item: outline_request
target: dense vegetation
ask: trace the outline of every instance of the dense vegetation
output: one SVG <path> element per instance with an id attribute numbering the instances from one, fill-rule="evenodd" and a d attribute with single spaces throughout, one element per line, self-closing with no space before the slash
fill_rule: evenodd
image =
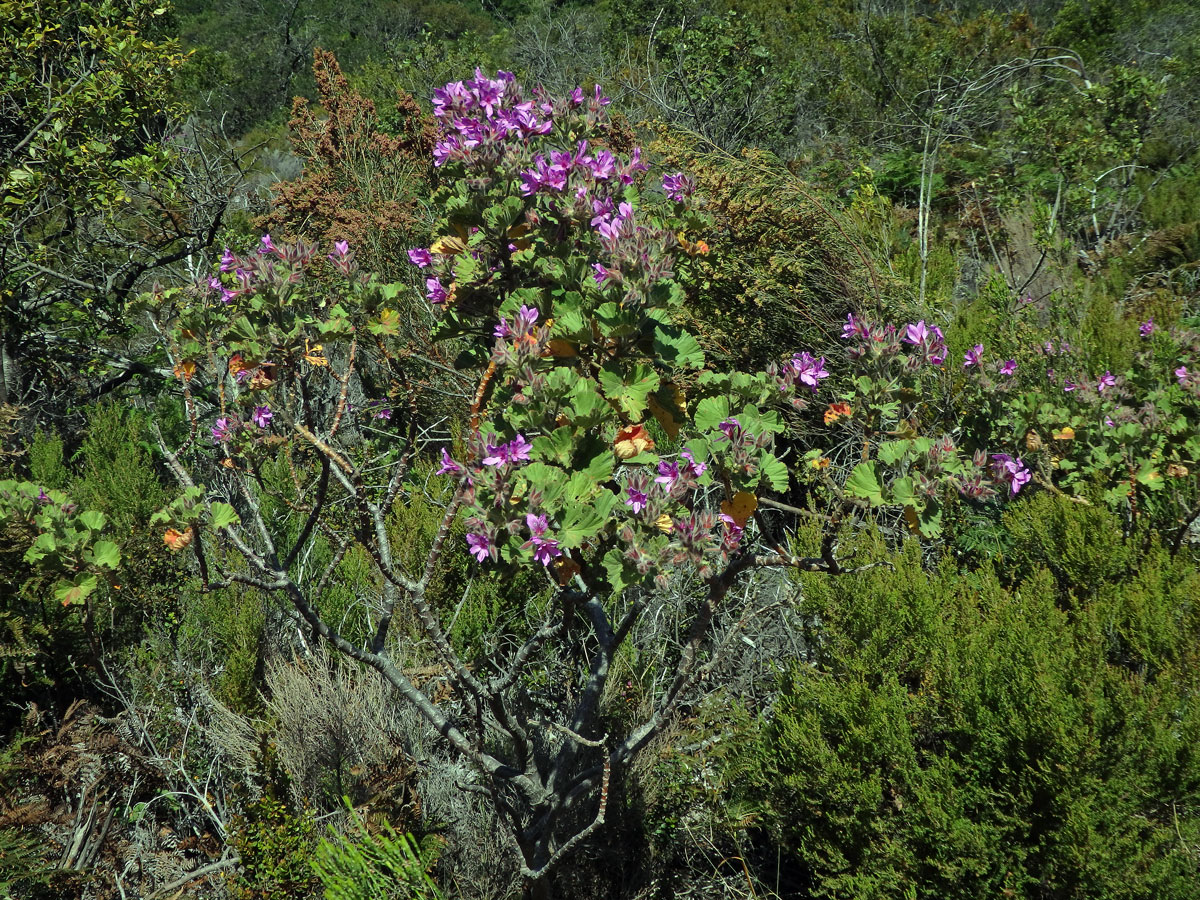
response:
<path id="1" fill-rule="evenodd" d="M 0 898 L 750 897 L 1200 898 L 1200 8 L 1188 0 L 876 3 L 841 0 L 496 0 L 218 0 L 0 0 Z"/>

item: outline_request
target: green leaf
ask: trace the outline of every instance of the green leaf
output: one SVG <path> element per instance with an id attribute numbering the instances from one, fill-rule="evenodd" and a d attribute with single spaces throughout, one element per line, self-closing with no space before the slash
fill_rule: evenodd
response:
<path id="1" fill-rule="evenodd" d="M 114 570 L 120 566 L 121 556 L 118 546 L 113 541 L 102 540 L 95 543 L 90 550 L 91 560 L 95 565 Z"/>
<path id="2" fill-rule="evenodd" d="M 878 459 L 886 465 L 896 465 L 908 453 L 912 446 L 912 442 L 907 440 L 897 440 L 884 442 L 880 444 L 877 451 Z"/>
<path id="3" fill-rule="evenodd" d="M 771 489 L 777 492 L 783 492 L 787 490 L 789 482 L 789 473 L 785 464 L 771 453 L 764 451 L 760 457 L 760 465 L 762 477 L 766 479 Z"/>
<path id="4" fill-rule="evenodd" d="M 730 410 L 728 398 L 721 396 L 703 398 L 697 405 L 694 417 L 696 427 L 702 431 L 709 431 L 716 430 L 720 423 L 728 419 Z"/>
<path id="5" fill-rule="evenodd" d="M 868 500 L 872 506 L 878 506 L 883 504 L 882 486 L 876 462 L 862 462 L 857 465 L 845 484 L 846 491 L 853 496 Z"/>
<path id="6" fill-rule="evenodd" d="M 216 529 L 226 528 L 232 525 L 240 523 L 240 519 L 234 508 L 229 504 L 222 502 L 215 502 L 211 505 L 212 525 Z"/>
<path id="7" fill-rule="evenodd" d="M 25 562 L 33 563 L 38 562 L 47 556 L 57 552 L 57 544 L 54 536 L 48 533 L 42 533 L 37 538 L 33 544 L 26 552 L 23 557 Z"/>
<path id="8" fill-rule="evenodd" d="M 704 365 L 704 353 L 696 338 L 686 331 L 671 325 L 660 325 L 654 328 L 654 351 L 666 364 L 677 368 L 698 369 Z"/>
<path id="9" fill-rule="evenodd" d="M 54 590 L 54 597 L 65 606 L 82 603 L 95 590 L 99 583 L 98 576 L 91 574 L 78 576 L 72 581 L 59 581 Z"/>
<path id="10" fill-rule="evenodd" d="M 102 530 L 106 523 L 106 518 L 104 514 L 100 512 L 92 510 L 88 510 L 78 515 L 78 521 L 87 529 L 94 532 L 98 532 Z"/>
<path id="11" fill-rule="evenodd" d="M 632 371 L 624 375 L 610 365 L 600 371 L 600 382 L 603 391 L 610 401 L 616 402 L 623 411 L 632 419 L 637 421 L 643 418 L 649 394 L 658 389 L 660 382 L 659 375 L 646 365 L 639 363 L 633 367 Z"/>

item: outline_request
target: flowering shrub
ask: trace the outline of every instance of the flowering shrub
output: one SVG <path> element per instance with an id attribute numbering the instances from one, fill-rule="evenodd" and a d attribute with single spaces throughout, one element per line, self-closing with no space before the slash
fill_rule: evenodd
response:
<path id="1" fill-rule="evenodd" d="M 403 288 L 363 277 L 346 243 L 323 255 L 307 244 L 278 245 L 267 235 L 253 253 L 225 252 L 216 275 L 199 288 L 149 297 L 145 306 L 163 332 L 187 406 L 191 434 L 182 448 L 163 450 L 185 490 L 157 516 L 169 550 L 191 549 L 209 589 L 236 582 L 285 595 L 314 632 L 378 671 L 489 782 L 526 880 L 542 884 L 564 853 L 603 824 L 611 769 L 626 763 L 660 731 L 727 645 L 711 635 L 732 587 L 751 570 L 780 566 L 836 575 L 857 570 L 838 554 L 839 536 L 875 506 L 901 510 L 911 529 L 936 534 L 944 495 L 1016 494 L 1029 478 L 1019 459 L 963 453 L 922 408 L 948 354 L 942 331 L 923 322 L 883 327 L 849 316 L 844 361 L 801 350 L 757 373 L 707 371 L 702 347 L 679 323 L 686 299 L 678 278 L 705 252 L 706 217 L 690 176 L 674 171 L 651 181 L 640 152 L 613 150 L 602 90 L 556 98 L 477 71 L 473 80 L 449 84 L 433 97 L 438 133 L 432 156 L 444 182 L 432 201 L 443 213 L 430 246 L 409 249 L 408 260 L 422 273 L 438 340 L 455 342 L 460 369 L 473 372 L 472 402 L 461 441 L 437 448 L 438 471 L 450 493 L 443 518 L 419 566 L 391 527 L 400 504 L 418 502 L 419 422 L 406 400 L 369 390 L 393 371 L 399 325 L 392 303 Z M 428 595 L 456 524 L 465 525 L 464 551 L 484 566 L 546 570 L 561 588 L 548 611 L 526 603 L 525 618 L 544 621 L 475 668 L 466 665 Z M 700 595 L 677 609 L 684 642 L 673 650 L 650 714 L 623 734 L 608 734 L 599 707 L 614 654 L 637 639 L 640 618 L 682 584 Z M 393 663 L 387 639 L 392 617 L 402 601 L 450 677 L 457 701 L 434 703 Z M 328 596 L 351 546 L 373 565 L 380 596 L 365 601 L 364 643 L 353 641 L 331 624 Z M 574 676 L 551 724 L 532 721 L 523 686 L 547 654 Z M 808 513 L 824 525 L 820 555 L 799 558 L 776 532 L 784 514 Z M 259 472 L 277 456 L 285 462 L 295 491 L 272 490 Z M 581 827 L 567 812 L 584 797 L 596 797 L 596 814 Z M 826 447 L 798 438 L 815 425 L 830 436 Z M 803 493 L 810 509 L 801 510 L 774 497 Z M 583 636 L 592 658 L 583 667 L 572 647 Z M 330 267 L 341 289 L 309 275 Z M 741 612 L 737 633 L 757 614 L 752 604 Z M 456 704 L 465 700 L 480 713 L 464 718 Z M 198 484 L 196 470 L 208 470 L 214 487 Z M 532 738 L 549 727 L 558 743 Z"/>
<path id="2" fill-rule="evenodd" d="M 1167 527 L 1185 527 L 1196 516 L 1196 473 L 1200 455 L 1200 334 L 1188 322 L 1167 330 L 1150 319 L 1138 325 L 1140 343 L 1131 367 L 1125 372 L 1089 371 L 1076 348 L 1063 339 L 1043 340 L 1021 352 L 1020 361 L 995 359 L 983 344 L 968 350 L 961 364 L 967 375 L 961 402 L 969 441 L 999 444 L 1024 455 L 1040 484 L 1084 500 L 1097 484 L 1106 503 L 1129 511 L 1135 518 L 1145 513 Z M 1011 327 L 1016 334 L 1028 335 L 1031 329 L 1019 320 Z"/>

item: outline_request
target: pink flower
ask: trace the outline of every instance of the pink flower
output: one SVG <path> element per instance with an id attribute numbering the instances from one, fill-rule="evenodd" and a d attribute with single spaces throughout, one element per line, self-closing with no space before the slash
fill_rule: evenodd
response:
<path id="1" fill-rule="evenodd" d="M 228 417 L 219 417 L 214 423 L 211 429 L 212 437 L 215 443 L 220 443 L 229 439 L 232 422 Z"/>
<path id="2" fill-rule="evenodd" d="M 526 440 L 522 434 L 518 433 L 514 438 L 507 446 L 507 457 L 509 462 L 522 462 L 529 461 L 529 452 L 532 448 L 532 444 Z"/>
<path id="3" fill-rule="evenodd" d="M 991 466 L 993 478 L 1001 483 L 1008 484 L 1012 495 L 1016 495 L 1023 486 L 1031 480 L 1031 473 L 1020 459 L 1015 459 L 1007 454 L 993 454 Z"/>
<path id="4" fill-rule="evenodd" d="M 664 192 L 668 198 L 677 202 L 682 202 L 694 192 L 695 184 L 693 180 L 682 172 L 671 175 L 664 175 L 663 180 L 663 186 Z"/>
<path id="5" fill-rule="evenodd" d="M 686 461 L 686 465 L 683 470 L 685 474 L 693 478 L 698 478 L 706 471 L 707 467 L 706 463 L 700 462 L 696 462 L 691 451 L 687 449 L 680 451 L 680 457 Z"/>
<path id="6" fill-rule="evenodd" d="M 529 511 L 526 515 L 526 524 L 530 531 L 532 536 L 536 538 L 545 534 L 549 526 L 547 513 L 536 515 Z"/>
<path id="7" fill-rule="evenodd" d="M 905 330 L 905 335 L 903 339 L 905 342 L 914 345 L 921 344 L 928 336 L 930 332 L 924 321 L 924 319 L 915 324 L 907 324 Z"/>
<path id="8" fill-rule="evenodd" d="M 647 494 L 630 486 L 627 489 L 629 496 L 626 501 L 626 505 L 630 506 L 635 514 L 640 514 L 646 507 L 648 499 Z"/>
<path id="9" fill-rule="evenodd" d="M 414 248 L 407 251 L 408 256 L 412 264 L 420 268 L 429 267 L 432 263 L 432 256 L 430 250 L 423 248 Z"/>
<path id="10" fill-rule="evenodd" d="M 819 381 L 828 377 L 830 373 L 825 369 L 825 357 L 814 359 L 808 352 L 802 352 L 794 355 L 791 365 L 800 382 L 810 387 L 815 394 L 818 388 Z"/>
<path id="11" fill-rule="evenodd" d="M 555 558 L 563 555 L 556 540 L 537 537 L 532 539 L 530 543 L 533 548 L 535 561 L 539 562 L 546 566 Z"/>
<path id="12" fill-rule="evenodd" d="M 1184 385 L 1187 380 L 1189 374 L 1186 366 L 1181 366 L 1174 371 L 1174 374 L 1177 378 L 1179 384 Z"/>
<path id="13" fill-rule="evenodd" d="M 1077 386 L 1074 382 L 1069 379 L 1064 379 L 1064 392 L 1071 392 L 1076 390 Z"/>
<path id="14" fill-rule="evenodd" d="M 460 475 L 463 470 L 461 465 L 454 461 L 445 448 L 441 449 L 441 465 L 436 474 L 440 475 L 445 474 Z"/>
<path id="15" fill-rule="evenodd" d="M 253 422 L 260 428 L 267 429 L 273 418 L 273 414 L 269 406 L 257 406 L 251 417 Z"/>
<path id="16" fill-rule="evenodd" d="M 673 489 L 680 476 L 680 470 L 677 462 L 673 461 L 661 460 L 657 468 L 658 474 L 655 479 L 655 483 L 661 484 L 668 493 Z"/>
<path id="17" fill-rule="evenodd" d="M 466 538 L 469 552 L 481 563 L 490 556 L 492 551 L 491 542 L 486 535 L 471 533 L 467 533 Z"/>
<path id="18" fill-rule="evenodd" d="M 1144 338 L 1150 337 L 1157 329 L 1152 316 L 1146 321 L 1139 326 L 1139 334 Z"/>
<path id="19" fill-rule="evenodd" d="M 1101 393 L 1107 388 L 1115 385 L 1116 379 L 1108 370 L 1098 380 L 1097 387 L 1097 391 Z"/>
<path id="20" fill-rule="evenodd" d="M 432 305 L 441 305 L 446 303 L 449 299 L 449 295 L 447 291 L 443 286 L 439 278 L 426 278 L 427 297 Z"/>
<path id="21" fill-rule="evenodd" d="M 981 367 L 982 354 L 984 349 L 982 344 L 978 344 L 964 354 L 964 361 L 963 368 Z"/>
<path id="22" fill-rule="evenodd" d="M 1018 367 L 1015 359 L 1008 359 L 1002 366 L 999 371 L 1001 375 L 1009 376 L 1013 375 Z"/>
<path id="23" fill-rule="evenodd" d="M 497 445 L 489 443 L 486 446 L 485 455 L 481 461 L 483 465 L 491 467 L 497 467 L 507 463 L 507 444 L 503 444 Z"/>

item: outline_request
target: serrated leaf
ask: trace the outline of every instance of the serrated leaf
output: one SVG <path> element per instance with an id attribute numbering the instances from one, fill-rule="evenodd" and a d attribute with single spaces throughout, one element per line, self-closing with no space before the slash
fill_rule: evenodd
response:
<path id="1" fill-rule="evenodd" d="M 55 598 L 65 606 L 82 603 L 97 588 L 99 581 L 98 576 L 91 574 L 78 576 L 72 581 L 59 581 L 54 591 Z"/>
<path id="2" fill-rule="evenodd" d="M 697 403 L 694 418 L 696 427 L 702 431 L 711 431 L 716 430 L 720 423 L 728 419 L 730 410 L 728 398 L 721 396 L 703 398 Z"/>
<path id="3" fill-rule="evenodd" d="M 878 506 L 883 504 L 882 487 L 876 463 L 872 462 L 862 462 L 857 465 L 845 484 L 845 490 L 852 496 L 867 500 L 873 506 Z"/>
<path id="4" fill-rule="evenodd" d="M 102 530 L 106 523 L 106 518 L 104 514 L 98 511 L 92 510 L 88 510 L 78 515 L 78 521 L 87 529 L 94 532 L 98 532 Z"/>
<path id="5" fill-rule="evenodd" d="M 666 364 L 679 368 L 692 369 L 702 368 L 704 361 L 704 353 L 696 338 L 686 331 L 670 325 L 655 326 L 653 344 L 655 352 Z"/>
<path id="6" fill-rule="evenodd" d="M 787 490 L 789 482 L 789 473 L 785 464 L 771 453 L 765 451 L 760 457 L 761 476 L 766 480 L 772 490 L 778 492 L 783 492 Z"/>
<path id="7" fill-rule="evenodd" d="M 233 507 L 229 504 L 222 502 L 215 502 L 211 505 L 212 527 L 219 529 L 224 528 L 240 523 L 240 518 Z"/>
<path id="8" fill-rule="evenodd" d="M 98 566 L 114 570 L 120 566 L 121 556 L 118 546 L 112 541 L 103 540 L 95 542 L 90 551 L 91 561 Z"/>

